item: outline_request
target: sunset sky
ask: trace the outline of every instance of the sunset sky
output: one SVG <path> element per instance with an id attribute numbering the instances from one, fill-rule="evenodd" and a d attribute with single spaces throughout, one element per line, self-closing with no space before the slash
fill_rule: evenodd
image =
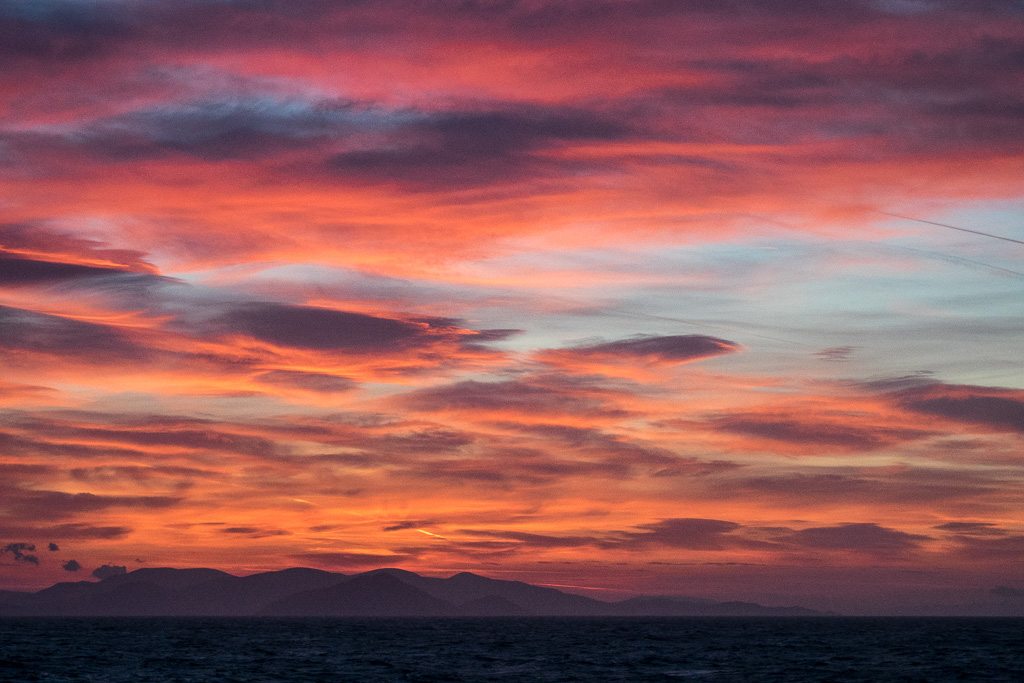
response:
<path id="1" fill-rule="evenodd" d="M 0 588 L 27 590 L 88 577 L 99 565 L 213 567 L 240 574 L 302 565 L 350 573 L 388 565 L 440 577 L 460 571 L 578 589 L 606 600 L 640 593 L 677 594 L 851 611 L 1024 599 L 1024 5 L 1002 0 L 0 0 L 0 551 Z"/>

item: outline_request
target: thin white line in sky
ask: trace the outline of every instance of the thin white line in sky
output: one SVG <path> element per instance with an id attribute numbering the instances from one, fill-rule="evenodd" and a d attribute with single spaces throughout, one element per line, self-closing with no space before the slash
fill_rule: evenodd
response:
<path id="1" fill-rule="evenodd" d="M 906 220 L 932 225 L 969 233 L 1018 244 L 1024 245 L 1024 241 L 970 229 L 955 226 L 943 223 L 911 217 L 894 213 L 880 211 L 881 214 Z"/>

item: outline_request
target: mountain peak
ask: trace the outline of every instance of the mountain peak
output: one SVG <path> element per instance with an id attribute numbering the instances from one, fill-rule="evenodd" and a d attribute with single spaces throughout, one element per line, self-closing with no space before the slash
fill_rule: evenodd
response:
<path id="1" fill-rule="evenodd" d="M 446 579 L 422 576 L 399 568 L 383 568 L 348 576 L 316 569 L 297 567 L 239 577 L 217 570 L 200 568 L 180 569 L 166 568 L 145 568 L 97 582 L 60 583 L 35 593 L 0 592 L 0 616 L 285 616 L 358 617 L 541 616 L 810 616 L 820 613 L 797 607 L 775 608 L 748 603 L 695 600 L 686 601 L 647 596 L 618 603 L 606 602 L 527 583 L 490 578 L 469 572 L 459 572 Z"/>

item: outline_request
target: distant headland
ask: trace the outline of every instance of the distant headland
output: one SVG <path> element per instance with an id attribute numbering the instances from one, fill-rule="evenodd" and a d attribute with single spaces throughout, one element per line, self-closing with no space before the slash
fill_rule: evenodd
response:
<path id="1" fill-rule="evenodd" d="M 747 602 L 721 602 L 697 598 L 642 596 L 616 602 L 607 602 L 518 581 L 498 580 L 463 571 L 447 578 L 428 577 L 396 568 L 385 568 L 351 575 L 308 568 L 293 568 L 238 577 L 215 569 L 144 568 L 125 573 L 116 573 L 97 581 L 62 582 L 34 593 L 0 591 L 0 616 L 159 616 L 262 617 L 508 617 L 547 616 L 572 617 L 735 616 L 831 616 L 835 615 L 796 606 L 769 607 Z"/>

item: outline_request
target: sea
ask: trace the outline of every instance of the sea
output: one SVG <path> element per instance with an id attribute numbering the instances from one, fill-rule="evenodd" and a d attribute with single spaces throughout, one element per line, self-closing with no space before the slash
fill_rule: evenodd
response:
<path id="1" fill-rule="evenodd" d="M 183 682 L 530 682 L 675 681 L 726 682 L 856 682 L 1024 681 L 1024 619 L 1000 618 L 407 618 L 349 619 L 187 618 L 0 618 L 0 681 L 94 681 L 106 683 Z"/>

